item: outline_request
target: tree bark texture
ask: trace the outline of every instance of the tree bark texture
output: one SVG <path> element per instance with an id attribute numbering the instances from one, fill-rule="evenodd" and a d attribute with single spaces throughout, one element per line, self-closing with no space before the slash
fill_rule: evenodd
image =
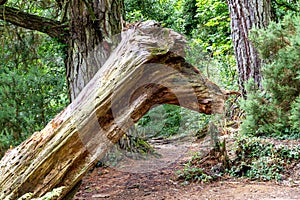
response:
<path id="1" fill-rule="evenodd" d="M 196 68 L 185 62 L 184 55 L 184 40 L 182 36 L 169 29 L 163 28 L 157 23 L 150 21 L 133 25 L 126 31 L 122 32 L 122 39 L 106 62 L 73 102 L 50 122 L 43 130 L 35 133 L 20 145 L 5 155 L 0 162 L 0 199 L 17 199 L 25 194 L 29 198 L 44 196 L 48 191 L 55 191 L 59 194 L 51 199 L 63 199 L 82 178 L 87 172 L 105 153 L 112 145 L 116 143 L 128 128 L 137 121 L 152 107 L 158 104 L 175 104 L 207 114 L 223 112 L 223 106 L 226 95 L 223 90 L 203 76 Z"/>
<path id="2" fill-rule="evenodd" d="M 71 0 L 67 6 L 68 19 L 69 23 L 70 35 L 68 47 L 67 74 L 70 98 L 72 102 L 84 87 L 92 78 L 103 65 L 114 47 L 115 47 L 116 41 L 122 29 L 122 25 L 124 9 L 123 0 L 105 0 L 101 1 L 95 0 L 90 1 L 76 0 Z M 103 46 L 99 44 L 103 42 Z"/>
<path id="3" fill-rule="evenodd" d="M 271 17 L 271 0 L 227 0 L 230 12 L 231 22 L 231 33 L 234 46 L 236 61 L 238 69 L 239 77 L 239 84 L 244 98 L 246 94 L 245 83 L 251 78 L 253 78 L 256 85 L 261 89 L 261 77 L 262 79 L 261 70 L 262 61 L 259 57 L 258 52 L 254 47 L 249 40 L 249 31 L 254 27 L 258 28 L 262 28 L 267 27 L 270 21 Z"/>

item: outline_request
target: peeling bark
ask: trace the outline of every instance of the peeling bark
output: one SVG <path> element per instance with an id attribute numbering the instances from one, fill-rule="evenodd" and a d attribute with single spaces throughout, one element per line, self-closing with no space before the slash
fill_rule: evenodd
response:
<path id="1" fill-rule="evenodd" d="M 142 117 L 154 104 L 176 104 L 200 112 L 208 114 L 223 112 L 223 106 L 226 95 L 220 88 L 202 75 L 196 68 L 185 62 L 184 55 L 184 46 L 185 42 L 182 36 L 168 29 L 161 27 L 153 21 L 149 21 L 134 26 L 122 33 L 122 40 L 103 66 L 86 86 L 75 100 L 63 111 L 58 115 L 42 130 L 33 134 L 30 138 L 4 156 L 0 163 L 0 199 L 15 199 L 30 192 L 32 197 L 40 197 L 56 188 L 60 191 L 60 196 L 56 199 L 63 199 L 88 171 L 123 134 L 131 125 Z"/>

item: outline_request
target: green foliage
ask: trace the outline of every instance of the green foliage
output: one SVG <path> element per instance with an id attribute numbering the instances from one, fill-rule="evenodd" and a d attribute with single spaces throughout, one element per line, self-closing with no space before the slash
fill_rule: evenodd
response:
<path id="1" fill-rule="evenodd" d="M 9 0 L 5 5 L 21 10 L 25 12 L 33 14 L 39 16 L 61 21 L 62 20 L 58 18 L 61 16 L 62 9 L 61 11 L 61 5 L 60 5 L 62 2 L 52 0 L 42 1 L 31 1 L 29 2 L 25 0 Z"/>
<path id="2" fill-rule="evenodd" d="M 126 0 L 124 1 L 126 12 L 126 19 L 128 22 L 132 22 L 142 20 L 155 20 L 162 23 L 163 26 L 169 27 L 180 32 L 181 32 L 183 22 L 181 16 L 180 18 L 181 12 L 180 13 L 181 6 L 177 3 L 180 1 L 166 0 L 138 0 L 136 1 Z"/>
<path id="3" fill-rule="evenodd" d="M 219 86 L 225 89 L 238 91 L 237 74 L 237 70 L 235 64 L 235 59 L 234 55 L 229 53 L 227 54 L 222 54 L 214 56 L 210 56 L 216 51 L 209 53 L 205 50 L 203 50 L 203 44 L 200 40 L 192 39 L 189 43 L 189 48 L 187 51 L 187 56 L 186 58 L 188 62 L 194 65 L 207 77 Z"/>
<path id="4" fill-rule="evenodd" d="M 213 178 L 207 174 L 206 174 L 202 168 L 195 167 L 185 166 L 185 168 L 176 172 L 177 177 L 179 180 L 183 180 L 185 181 L 184 184 L 187 184 L 191 182 L 200 182 L 205 183 L 210 182 Z"/>
<path id="5" fill-rule="evenodd" d="M 149 111 L 145 116 L 138 121 L 137 126 L 139 132 L 143 132 L 147 138 L 156 137 L 168 137 L 172 136 L 176 134 L 195 134 L 199 129 L 203 129 L 207 124 L 210 118 L 210 116 L 203 115 L 187 109 L 177 106 L 171 105 L 165 104 L 167 105 L 162 105 L 154 108 Z"/>
<path id="6" fill-rule="evenodd" d="M 46 193 L 44 196 L 37 198 L 31 198 L 33 197 L 33 193 L 27 193 L 22 196 L 16 200 L 31 200 L 29 199 L 34 200 L 48 200 L 57 199 L 60 195 L 61 197 L 61 195 L 63 191 L 66 187 L 64 186 L 62 186 L 58 188 L 55 188 L 51 191 Z M 10 199 L 9 197 L 8 199 Z"/>
<path id="7" fill-rule="evenodd" d="M 125 3 L 127 21 L 132 22 L 138 20 L 148 20 L 150 19 L 162 22 L 163 25 L 188 36 L 189 38 L 193 38 L 194 43 L 201 45 L 202 50 L 213 52 L 212 55 L 220 55 L 228 52 L 232 52 L 232 48 L 230 36 L 230 28 L 229 23 L 230 21 L 228 8 L 225 0 L 157 0 L 135 1 L 126 0 Z"/>
<path id="8" fill-rule="evenodd" d="M 152 146 L 144 139 L 143 138 L 145 135 L 141 132 L 134 126 L 128 130 L 119 141 L 119 146 L 121 149 L 126 151 L 126 153 L 132 153 L 138 155 L 138 157 L 149 154 L 154 153 L 154 150 Z M 128 154 L 127 154 L 127 155 L 131 156 Z"/>
<path id="9" fill-rule="evenodd" d="M 238 139 L 235 142 L 235 153 L 237 156 L 233 162 L 233 167 L 227 171 L 232 175 L 240 177 L 244 176 L 253 179 L 265 180 L 269 180 L 273 179 L 280 180 L 282 179 L 283 174 L 289 165 L 293 165 L 292 163 L 298 162 L 300 155 L 300 145 L 290 147 L 286 145 L 275 145 L 264 140 L 260 138 L 251 136 L 251 137 L 240 134 L 234 137 Z"/>
<path id="10" fill-rule="evenodd" d="M 300 2 L 297 0 L 277 0 L 270 3 L 272 3 L 273 15 L 274 15 L 273 18 L 277 19 L 275 20 L 281 19 L 289 13 L 295 14 L 299 13 L 300 9 Z"/>
<path id="11" fill-rule="evenodd" d="M 291 116 L 289 118 L 292 125 L 292 129 L 296 130 L 295 131 L 300 133 L 300 119 L 299 121 L 300 117 L 300 96 L 298 96 L 295 101 L 291 104 Z"/>
<path id="12" fill-rule="evenodd" d="M 193 35 L 197 35 L 197 39 L 201 41 L 198 42 L 201 43 L 205 49 L 212 52 L 214 56 L 226 53 L 229 51 L 232 51 L 230 33 L 230 23 L 229 25 L 230 20 L 229 15 L 228 6 L 225 0 L 197 0 L 197 13 L 196 17 L 198 24 L 197 29 L 194 29 Z"/>
<path id="13" fill-rule="evenodd" d="M 163 107 L 165 111 L 163 118 L 164 118 L 163 123 L 163 127 L 160 133 L 161 135 L 165 135 L 170 136 L 175 134 L 178 132 L 181 122 L 182 116 L 180 112 L 181 108 L 177 106 L 167 105 L 163 105 Z"/>
<path id="14" fill-rule="evenodd" d="M 262 69 L 263 77 L 263 82 L 264 92 L 259 91 L 250 81 L 247 89 L 248 93 L 248 97 L 246 101 L 242 102 L 242 106 L 246 112 L 246 118 L 242 126 L 242 132 L 248 134 L 270 136 L 274 136 L 280 138 L 290 136 L 299 137 L 299 129 L 297 125 L 300 120 L 299 115 L 300 75 L 300 48 L 299 50 L 300 42 L 300 17 L 295 17 L 287 16 L 283 21 L 277 24 L 275 23 L 271 23 L 267 30 L 256 30 L 252 31 L 252 40 L 259 52 L 261 56 L 266 62 Z"/>
<path id="15" fill-rule="evenodd" d="M 195 182 L 209 182 L 215 180 L 219 177 L 223 175 L 225 171 L 225 169 L 229 167 L 231 163 L 227 155 L 226 145 L 226 141 L 224 139 L 223 142 L 217 141 L 214 143 L 214 147 L 204 156 L 200 153 L 196 153 L 185 165 L 184 169 L 177 171 L 177 178 L 186 182 L 184 183 Z"/>
<path id="16" fill-rule="evenodd" d="M 163 25 L 181 33 L 186 35 L 188 40 L 187 56 L 186 57 L 187 61 L 196 66 L 207 76 L 222 87 L 231 90 L 238 90 L 237 75 L 230 33 L 230 21 L 228 7 L 225 0 L 158 0 L 132 1 L 126 0 L 125 4 L 127 20 L 131 22 L 137 20 L 144 20 L 151 19 L 162 22 Z"/>
<path id="17" fill-rule="evenodd" d="M 230 33 L 230 21 L 228 7 L 226 1 L 220 0 L 197 0 L 196 6 L 197 8 L 197 13 L 193 23 L 197 22 L 197 28 L 193 29 L 189 42 L 187 52 L 187 61 L 198 67 L 206 76 L 222 87 L 231 90 L 238 90 L 236 66 L 235 65 L 235 59 L 233 52 L 232 43 Z"/>
<path id="18" fill-rule="evenodd" d="M 196 7 L 197 1 L 195 0 L 186 0 L 182 2 L 184 3 L 183 4 L 182 13 L 184 16 L 184 27 L 183 33 L 188 36 L 191 37 L 193 32 L 196 30 L 198 23 L 197 19 L 196 21 L 197 11 L 197 5 Z"/>
<path id="19" fill-rule="evenodd" d="M 214 178 L 206 173 L 204 169 L 200 167 L 194 165 L 195 162 L 197 162 L 197 160 L 201 159 L 201 154 L 196 153 L 189 161 L 185 164 L 183 169 L 176 172 L 176 176 L 178 180 L 182 180 L 184 181 L 183 184 L 188 184 L 192 182 L 199 182 L 206 183 L 211 182 Z"/>
<path id="20" fill-rule="evenodd" d="M 163 105 L 158 107 L 157 107 L 148 112 L 138 123 L 140 129 L 147 133 L 148 137 L 156 137 L 163 136 L 168 137 L 178 133 L 181 122 L 181 116 L 180 112 L 181 108 L 176 106 L 168 105 Z"/>
<path id="21" fill-rule="evenodd" d="M 17 28 L 9 34 L 2 35 L 2 39 L 6 39 L 0 47 L 2 54 L 0 68 L 0 156 L 11 146 L 17 145 L 29 136 L 29 135 L 45 126 L 49 120 L 59 112 L 68 102 L 66 91 L 65 74 L 63 52 L 64 47 L 52 39 L 43 35 Z M 8 27 L 7 32 L 11 29 Z"/>

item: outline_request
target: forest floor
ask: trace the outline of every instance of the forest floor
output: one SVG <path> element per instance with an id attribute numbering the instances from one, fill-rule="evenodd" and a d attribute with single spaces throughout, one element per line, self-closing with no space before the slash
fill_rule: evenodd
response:
<path id="1" fill-rule="evenodd" d="M 274 181 L 262 182 L 245 179 L 240 179 L 229 177 L 221 177 L 218 181 L 214 181 L 210 183 L 194 183 L 186 184 L 186 182 L 177 180 L 176 172 L 183 169 L 186 162 L 196 155 L 195 152 L 201 152 L 204 156 L 211 148 L 211 142 L 209 136 L 202 140 L 197 140 L 192 137 L 185 137 L 178 139 L 151 141 L 160 157 L 153 157 L 137 160 L 126 158 L 116 164 L 104 167 L 99 167 L 90 172 L 83 180 L 82 184 L 73 200 L 81 200 L 85 199 L 89 200 L 98 199 L 119 200 L 117 199 L 128 200 L 140 199 L 153 200 L 167 200 L 172 199 L 185 200 L 200 200 L 204 199 L 219 200 L 217 199 L 228 200 L 234 199 L 241 200 L 249 200 L 253 199 L 257 200 L 278 199 L 285 200 L 300 199 L 300 183 L 290 182 L 288 179 L 279 183 Z"/>

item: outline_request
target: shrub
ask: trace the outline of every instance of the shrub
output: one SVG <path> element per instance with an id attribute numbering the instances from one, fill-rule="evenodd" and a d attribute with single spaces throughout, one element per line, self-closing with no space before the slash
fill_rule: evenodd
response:
<path id="1" fill-rule="evenodd" d="M 272 180 L 270 179 L 280 180 L 284 177 L 283 174 L 289 174 L 285 172 L 287 172 L 299 163 L 300 149 L 300 145 L 283 145 L 285 144 L 276 145 L 276 140 L 275 142 L 270 139 L 267 140 L 257 137 L 242 135 L 235 135 L 236 140 L 235 143 L 235 152 L 236 156 L 232 163 L 232 167 L 227 171 L 233 176 L 242 177 L 246 177 L 255 180 Z"/>
<path id="2" fill-rule="evenodd" d="M 259 52 L 261 57 L 265 60 L 266 64 L 262 67 L 264 92 L 258 90 L 250 80 L 247 90 L 248 94 L 247 100 L 242 102 L 242 106 L 247 115 L 242 126 L 242 133 L 251 134 L 259 136 L 274 136 L 280 138 L 293 135 L 299 136 L 299 127 L 300 119 L 299 115 L 300 77 L 300 21 L 300 17 L 286 16 L 282 22 L 278 23 L 271 23 L 269 27 L 265 30 L 255 30 L 251 32 L 252 40 Z"/>
<path id="3" fill-rule="evenodd" d="M 13 40 L 5 40 L 5 44 L 0 46 L 0 51 L 4 54 L 0 59 L 0 159 L 8 148 L 13 147 L 19 144 L 34 132 L 39 130 L 47 124 L 50 120 L 53 117 L 67 105 L 68 101 L 67 94 L 67 90 L 65 78 L 64 57 L 64 46 L 55 40 L 43 35 L 39 35 L 33 32 L 29 32 L 18 30 L 18 34 L 12 36 L 17 37 Z"/>

